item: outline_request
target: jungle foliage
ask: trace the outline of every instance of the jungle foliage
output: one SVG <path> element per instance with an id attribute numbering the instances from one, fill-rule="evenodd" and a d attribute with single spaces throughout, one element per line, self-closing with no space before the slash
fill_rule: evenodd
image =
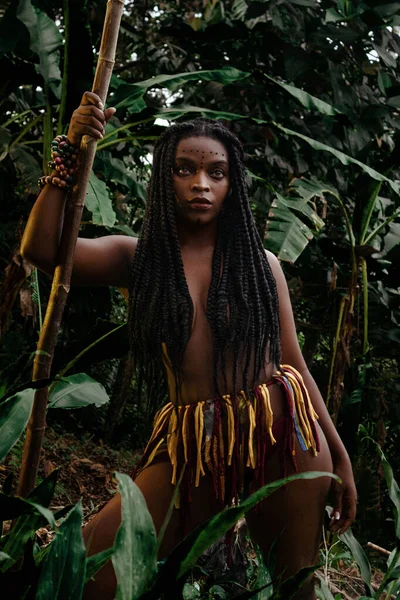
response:
<path id="1" fill-rule="evenodd" d="M 143 214 L 153 141 L 170 121 L 200 114 L 224 120 L 244 142 L 253 212 L 266 246 L 282 259 L 288 280 L 303 352 L 354 462 L 360 495 L 360 520 L 368 530 L 386 529 L 390 508 L 381 491 L 380 456 L 359 444 L 359 424 L 384 449 L 396 472 L 400 435 L 399 404 L 400 236 L 399 179 L 400 77 L 398 68 L 400 4 L 371 1 L 294 0 L 162 2 L 126 1 L 109 103 L 118 109 L 98 147 L 82 228 L 83 237 L 113 234 L 138 235 Z M 69 0 L 21 0 L 3 3 L 0 13 L 0 248 L 2 287 L 0 302 L 0 385 L 1 429 L 14 414 L 18 414 L 18 427 L 12 430 L 16 441 L 24 428 L 29 410 L 31 361 L 50 288 L 50 280 L 23 261 L 18 253 L 19 237 L 37 193 L 37 179 L 47 168 L 50 140 L 63 131 L 84 90 L 90 88 L 104 18 L 105 2 Z M 138 396 L 126 344 L 124 295 L 115 289 L 72 289 L 59 339 L 53 374 L 63 378 L 66 363 L 78 385 L 94 385 L 78 378 L 84 371 L 103 384 L 111 397 L 110 409 L 84 408 L 67 423 L 78 431 L 88 430 L 137 448 L 145 443 L 154 409 Z M 50 411 L 48 420 L 66 424 L 65 411 Z"/>

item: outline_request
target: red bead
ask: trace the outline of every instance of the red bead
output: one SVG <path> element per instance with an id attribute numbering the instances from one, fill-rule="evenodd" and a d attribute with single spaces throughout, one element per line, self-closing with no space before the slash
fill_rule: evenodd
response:
<path id="1" fill-rule="evenodd" d="M 57 164 L 62 164 L 62 160 L 59 156 L 55 158 L 56 165 Z"/>

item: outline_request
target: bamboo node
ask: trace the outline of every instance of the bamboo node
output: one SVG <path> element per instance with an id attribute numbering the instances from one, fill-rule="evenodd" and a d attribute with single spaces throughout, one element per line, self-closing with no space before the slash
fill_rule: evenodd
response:
<path id="1" fill-rule="evenodd" d="M 105 58 L 100 57 L 98 60 L 98 62 L 106 62 L 110 64 L 111 64 L 112 68 L 114 66 L 115 62 L 116 61 Z"/>

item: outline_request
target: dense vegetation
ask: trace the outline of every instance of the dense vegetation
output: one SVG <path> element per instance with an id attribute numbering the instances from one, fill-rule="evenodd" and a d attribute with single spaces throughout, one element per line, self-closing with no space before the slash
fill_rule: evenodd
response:
<path id="1" fill-rule="evenodd" d="M 393 547 L 391 508 L 383 488 L 379 453 L 360 441 L 359 426 L 383 448 L 397 475 L 400 440 L 399 400 L 400 240 L 399 178 L 400 76 L 398 71 L 400 3 L 301 0 L 164 2 L 126 2 L 109 102 L 118 109 L 98 147 L 81 234 L 90 238 L 113 233 L 136 236 L 140 228 L 151 161 L 152 142 L 170 121 L 198 114 L 224 119 L 244 142 L 254 214 L 266 245 L 282 259 L 289 284 L 303 353 L 353 459 L 360 497 L 358 534 Z M 1 74 L 0 159 L 1 336 L 0 365 L 3 402 L 30 381 L 31 361 L 50 289 L 49 279 L 21 260 L 18 251 L 20 235 L 36 195 L 38 178 L 47 167 L 49 143 L 56 133 L 63 132 L 84 90 L 90 88 L 105 13 L 105 2 L 21 0 L 0 7 L 0 70 Z M 77 412 L 49 411 L 49 422 L 62 431 L 69 429 L 82 436 L 87 432 L 136 450 L 144 444 L 155 408 L 137 396 L 132 362 L 128 356 L 124 323 L 126 306 L 123 290 L 80 288 L 71 291 L 56 354 L 53 373 L 67 374 L 77 390 L 68 407 L 90 403 L 90 396 L 105 407 L 90 406 Z M 53 388 L 52 406 L 60 406 L 63 382 Z M 111 399 L 107 406 L 105 393 L 89 376 L 103 384 Z"/>

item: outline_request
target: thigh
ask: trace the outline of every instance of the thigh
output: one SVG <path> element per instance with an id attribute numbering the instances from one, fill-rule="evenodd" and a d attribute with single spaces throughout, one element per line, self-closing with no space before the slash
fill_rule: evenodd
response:
<path id="1" fill-rule="evenodd" d="M 291 576 L 303 567 L 314 565 L 317 561 L 325 507 L 332 478 L 322 477 L 317 479 L 294 481 L 276 491 L 268 498 L 261 503 L 259 509 L 251 511 L 247 516 L 247 521 L 251 538 L 259 545 L 266 561 L 271 545 L 278 538 L 274 577 L 283 573 L 283 580 Z M 320 454 L 315 458 L 309 451 L 303 452 L 296 441 L 296 460 L 299 472 L 312 471 L 325 471 L 332 472 L 332 462 L 330 453 L 323 431 L 318 427 L 321 445 Z M 267 462 L 267 481 L 273 481 L 281 478 L 281 465 L 277 453 Z M 310 599 L 315 598 L 311 581 L 298 597 Z"/>
<path id="2" fill-rule="evenodd" d="M 170 462 L 159 462 L 149 466 L 138 475 L 135 482 L 143 494 L 154 523 L 157 534 L 163 524 L 173 497 L 175 486 L 171 485 L 172 468 Z M 97 514 L 83 530 L 83 535 L 88 555 L 92 555 L 112 546 L 121 521 L 121 495 L 117 495 Z M 187 533 L 216 513 L 219 509 L 213 493 L 212 477 L 206 476 L 201 479 L 199 487 L 192 490 L 192 502 L 190 508 L 190 519 L 187 525 Z M 116 577 L 110 560 L 85 587 L 84 599 L 109 600 L 115 598 Z M 174 508 L 159 551 L 159 558 L 166 557 L 183 537 L 183 530 L 180 510 Z"/>

